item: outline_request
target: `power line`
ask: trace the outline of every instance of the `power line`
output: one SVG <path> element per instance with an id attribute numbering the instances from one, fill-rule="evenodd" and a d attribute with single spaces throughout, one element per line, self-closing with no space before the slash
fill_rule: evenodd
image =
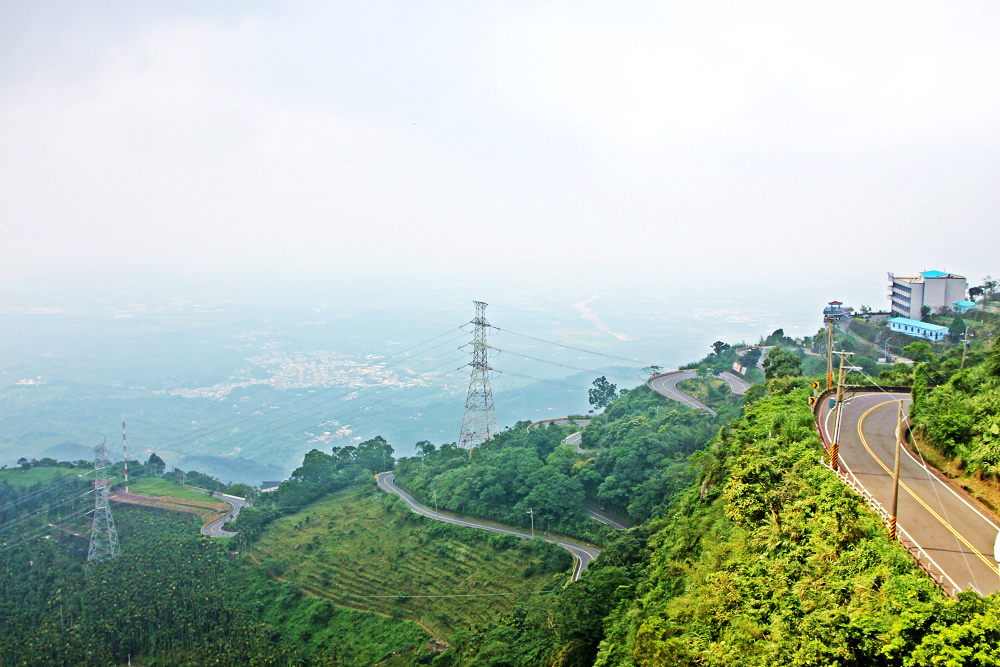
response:
<path id="1" fill-rule="evenodd" d="M 512 354 L 529 360 L 552 365 L 583 372 L 598 372 L 594 369 L 589 369 L 570 365 L 538 358 L 512 351 L 508 349 L 509 350 L 504 351 L 508 354 Z"/>
<path id="2" fill-rule="evenodd" d="M 505 333 L 556 346 L 602 357 L 643 365 L 643 362 L 635 359 L 622 357 L 608 354 L 547 340 L 533 336 L 512 331 L 508 329 L 503 329 L 491 325 L 492 328 L 500 332 Z"/>
<path id="3" fill-rule="evenodd" d="M 225 444 L 242 438 L 257 437 L 270 434 L 279 428 L 293 428 L 306 425 L 316 425 L 314 420 L 323 415 L 323 423 L 334 421 L 341 423 L 347 416 L 360 410 L 361 407 L 369 409 L 393 400 L 395 396 L 389 395 L 382 399 L 366 403 L 362 406 L 354 407 L 342 412 L 331 414 L 325 412 L 325 407 L 317 406 L 318 410 L 289 420 L 286 415 L 279 415 L 268 423 L 259 426 L 275 426 L 264 431 L 258 427 L 257 432 L 251 432 L 217 440 L 213 445 Z M 451 366 L 455 361 L 449 360 L 423 372 L 431 372 Z M 413 398 L 407 399 L 400 404 L 410 403 L 424 396 L 414 394 Z M 438 391 L 433 388 L 428 388 L 429 391 Z"/>
<path id="4" fill-rule="evenodd" d="M 5 543 L 0 548 L 0 553 L 13 549 L 29 541 L 36 539 L 45 533 L 50 531 L 51 526 L 45 526 L 38 529 L 33 533 L 20 537 L 13 542 Z M 81 517 L 93 510 L 83 509 L 59 518 L 59 522 L 66 522 L 76 518 Z"/>
<path id="5" fill-rule="evenodd" d="M 0 508 L 0 513 L 4 512 L 13 507 L 28 501 L 39 495 L 51 493 L 55 489 L 60 488 L 92 473 L 92 469 L 75 476 L 68 476 L 62 480 L 36 490 L 9 502 Z"/>
<path id="6" fill-rule="evenodd" d="M 502 372 L 505 375 L 510 375 L 548 384 L 576 391 L 582 390 L 580 386 L 575 386 L 553 380 L 549 380 L 525 374 L 520 373 L 513 371 L 507 370 Z"/>
<path id="7" fill-rule="evenodd" d="M 212 435 L 258 421 L 260 426 L 267 426 L 281 421 L 286 416 L 279 412 L 272 415 L 261 414 L 244 417 L 235 417 L 208 426 L 175 436 L 159 442 L 157 446 L 169 446 Z M 292 399 L 282 408 L 287 411 L 313 401 L 315 403 L 306 409 L 313 410 L 319 409 L 327 404 L 345 397 L 359 389 L 355 387 L 336 387 L 330 386 L 298 400 Z M 405 354 L 421 346 L 439 339 L 460 329 L 456 327 L 448 331 L 389 356 L 388 359 Z M 438 349 L 464 337 L 460 334 L 445 342 L 425 350 L 425 352 Z M 404 359 L 385 366 L 391 368 L 400 365 Z M 330 397 L 326 395 L 334 391 L 340 391 L 339 395 Z M 417 362 L 416 367 L 424 362 Z"/>
<path id="8" fill-rule="evenodd" d="M 92 492 L 89 490 L 81 494 L 64 499 L 59 502 L 51 502 L 41 507 L 0 524 L 0 533 L 9 529 L 25 523 L 32 518 L 36 517 L 41 514 L 46 513 L 56 508 L 64 506 L 80 500 Z"/>

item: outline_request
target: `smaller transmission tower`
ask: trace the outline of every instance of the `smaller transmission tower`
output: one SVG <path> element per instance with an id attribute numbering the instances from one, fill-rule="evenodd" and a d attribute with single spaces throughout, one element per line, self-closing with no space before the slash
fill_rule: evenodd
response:
<path id="1" fill-rule="evenodd" d="M 94 448 L 95 456 L 94 468 L 96 479 L 94 483 L 95 487 L 95 505 L 87 564 L 88 570 L 92 563 L 113 559 L 120 554 L 120 547 L 110 507 L 109 492 L 110 482 L 107 477 L 108 458 L 107 458 L 106 440 Z"/>
<path id="2" fill-rule="evenodd" d="M 497 424 L 492 393 L 490 385 L 490 374 L 492 370 L 488 362 L 489 353 L 492 348 L 485 339 L 490 325 L 484 316 L 487 303 L 475 301 L 476 317 L 471 323 L 475 324 L 473 343 L 473 361 L 467 365 L 472 368 L 463 421 L 459 442 L 459 446 L 470 450 L 488 440 L 497 433 Z"/>

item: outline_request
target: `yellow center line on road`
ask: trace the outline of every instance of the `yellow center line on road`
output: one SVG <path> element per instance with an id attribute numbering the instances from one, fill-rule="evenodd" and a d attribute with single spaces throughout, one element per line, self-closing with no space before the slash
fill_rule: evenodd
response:
<path id="1" fill-rule="evenodd" d="M 898 484 L 906 491 L 964 544 L 995 573 L 1000 574 L 997 565 L 992 563 L 947 521 L 943 518 L 901 480 Z M 866 411 L 859 420 L 857 430 L 862 443 L 867 451 L 891 477 L 893 473 L 889 468 L 870 448 L 862 430 L 864 421 L 871 412 L 890 403 L 897 403 L 896 399 L 877 404 Z M 934 483 L 933 477 L 930 483 Z"/>
<path id="2" fill-rule="evenodd" d="M 689 407 L 693 407 L 691 404 L 692 398 L 686 394 L 682 394 L 678 389 L 667 385 L 665 379 L 660 385 L 660 389 L 668 394 L 668 397 L 673 398 L 684 405 Z"/>

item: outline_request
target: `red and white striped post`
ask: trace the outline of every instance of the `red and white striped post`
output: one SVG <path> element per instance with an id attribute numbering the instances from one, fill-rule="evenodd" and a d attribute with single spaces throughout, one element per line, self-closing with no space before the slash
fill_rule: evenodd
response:
<path id="1" fill-rule="evenodd" d="M 128 484 L 127 459 L 127 447 L 125 429 L 125 421 L 123 420 L 122 428 L 123 430 L 123 464 L 124 470 L 125 492 L 126 494 L 129 493 Z"/>

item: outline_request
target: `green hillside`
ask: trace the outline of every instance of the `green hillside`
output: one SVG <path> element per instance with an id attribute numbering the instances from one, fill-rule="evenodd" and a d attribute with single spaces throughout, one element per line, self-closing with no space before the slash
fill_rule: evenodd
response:
<path id="1" fill-rule="evenodd" d="M 271 523 L 261 534 L 250 551 L 265 573 L 292 583 L 313 595 L 321 596 L 340 606 L 371 611 L 420 624 L 437 639 L 446 640 L 459 630 L 493 622 L 525 598 L 548 594 L 568 581 L 572 559 L 566 552 L 548 544 L 448 525 L 413 514 L 397 497 L 377 492 L 373 480 L 369 485 L 351 487 Z"/>
<path id="2" fill-rule="evenodd" d="M 45 467 L 19 468 L 0 470 L 0 484 L 6 483 L 16 489 L 25 489 L 38 484 L 47 485 L 71 476 L 77 476 L 88 472 L 87 468 L 72 469 L 64 467 L 47 466 Z M 87 479 L 93 479 L 93 477 L 88 477 Z"/>

